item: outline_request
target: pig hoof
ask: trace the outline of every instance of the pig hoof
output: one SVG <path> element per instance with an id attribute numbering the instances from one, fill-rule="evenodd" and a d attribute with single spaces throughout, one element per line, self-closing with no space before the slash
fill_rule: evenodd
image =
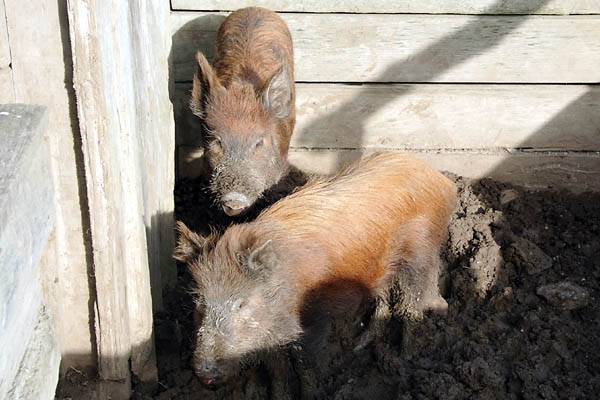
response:
<path id="1" fill-rule="evenodd" d="M 364 333 L 360 335 L 359 342 L 353 349 L 353 353 L 357 353 L 363 350 L 369 345 L 373 342 L 374 342 L 377 336 L 380 336 L 380 333 L 376 330 L 378 329 L 367 329 Z"/>
<path id="2" fill-rule="evenodd" d="M 447 314 L 448 309 L 448 305 L 445 299 L 444 299 L 440 296 L 436 296 L 428 302 L 426 309 L 431 310 L 434 314 L 442 316 L 446 316 Z"/>

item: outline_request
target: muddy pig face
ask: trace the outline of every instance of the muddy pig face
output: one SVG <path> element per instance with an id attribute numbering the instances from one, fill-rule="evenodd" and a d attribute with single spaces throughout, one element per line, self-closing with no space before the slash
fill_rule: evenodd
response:
<path id="1" fill-rule="evenodd" d="M 179 223 L 179 237 L 175 258 L 188 264 L 195 284 L 196 312 L 196 341 L 193 356 L 193 368 L 204 385 L 211 387 L 216 386 L 239 372 L 242 365 L 253 359 L 258 353 L 295 340 L 300 334 L 299 320 L 291 310 L 286 299 L 289 288 L 285 282 L 278 280 L 274 271 L 279 260 L 271 241 L 255 241 L 249 242 L 239 238 L 227 238 L 227 234 L 214 246 Z"/>
<path id="2" fill-rule="evenodd" d="M 277 183 L 287 170 L 287 155 L 291 133 L 286 118 L 291 114 L 292 100 L 292 89 L 290 75 L 285 67 L 281 67 L 264 86 L 257 89 L 258 79 L 249 72 L 244 78 L 230 78 L 225 87 L 219 80 L 214 71 L 200 52 L 197 57 L 197 69 L 193 84 L 192 96 L 190 104 L 193 113 L 203 121 L 206 156 L 211 168 L 211 190 L 226 214 L 230 216 L 240 215 L 249 209 L 265 190 Z"/>

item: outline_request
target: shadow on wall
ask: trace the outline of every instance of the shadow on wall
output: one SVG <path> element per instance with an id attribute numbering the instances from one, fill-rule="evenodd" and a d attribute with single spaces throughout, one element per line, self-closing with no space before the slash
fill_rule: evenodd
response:
<path id="1" fill-rule="evenodd" d="M 489 24 L 489 15 L 476 17 L 462 28 L 430 45 L 410 57 L 391 64 L 375 81 L 380 82 L 394 82 L 398 76 L 416 76 L 418 81 L 423 83 L 435 81 L 440 75 L 494 47 L 527 20 L 527 15 L 513 15 L 506 19 L 506 23 L 495 25 L 492 34 L 481 35 Z M 344 136 L 351 139 L 352 147 L 359 150 L 334 149 L 332 167 L 336 169 L 360 157 L 367 146 L 365 142 L 367 134 L 365 124 L 361 123 L 399 97 L 409 94 L 417 85 L 396 85 L 394 92 L 386 92 L 386 96 L 375 96 L 372 88 L 359 89 L 352 98 L 336 106 L 335 110 L 311 122 L 306 126 L 296 130 L 294 141 L 307 149 L 329 147 L 323 145 L 322 138 L 317 132 L 329 132 L 331 126 L 344 127 Z M 224 15 L 206 15 L 186 23 L 173 34 L 173 44 L 170 63 L 170 88 L 171 100 L 178 111 L 176 121 L 176 145 L 201 146 L 200 128 L 196 117 L 192 115 L 187 106 L 191 77 L 183 79 L 180 72 L 189 68 L 195 52 L 199 49 L 211 59 L 214 52 L 216 31 L 223 19 Z M 600 123 L 598 114 L 591 112 L 600 101 L 600 93 L 597 87 L 590 86 L 588 92 L 582 95 L 515 148 L 527 151 L 529 147 L 546 150 L 556 150 L 557 142 L 564 149 L 579 150 L 592 150 L 600 148 L 600 144 L 589 145 L 595 133 L 588 130 L 597 130 Z M 520 182 L 535 181 L 534 175 L 541 174 L 552 179 L 565 179 L 582 188 L 586 187 L 586 182 L 572 182 L 579 178 L 569 171 L 583 172 L 578 176 L 583 176 L 594 167 L 594 160 L 581 154 L 568 160 L 575 162 L 571 165 L 557 166 L 566 159 L 556 154 L 553 158 L 545 157 L 539 166 L 540 160 L 529 157 L 515 157 L 494 169 L 492 175 L 499 177 L 521 176 Z M 202 170 L 202 159 L 194 155 L 186 161 L 190 168 Z M 548 0 L 529 1 L 531 13 L 545 6 Z M 361 119 L 353 124 L 347 124 L 348 116 L 360 110 Z M 502 2 L 498 2 L 487 9 L 486 14 L 492 15 L 502 8 Z M 489 157 L 489 163 L 494 162 L 499 157 Z M 177 60 L 173 60 L 173 52 L 177 53 Z M 551 143 L 555 148 L 549 148 L 546 143 Z M 570 129 L 573 135 L 566 134 Z M 176 83 L 175 69 L 178 74 Z M 185 86 L 185 95 L 181 92 Z M 519 153 L 524 156 L 531 154 Z"/>
<path id="2" fill-rule="evenodd" d="M 169 95 L 175 111 L 175 124 L 176 170 L 179 174 L 179 158 L 184 156 L 178 153 L 180 144 L 202 147 L 201 125 L 197 117 L 191 113 L 188 103 L 191 95 L 191 84 L 193 72 L 185 82 L 188 86 L 183 97 L 176 87 L 177 82 L 175 76 L 175 65 L 174 52 L 183 52 L 190 55 L 190 59 L 195 60 L 196 51 L 202 51 L 209 60 L 213 60 L 217 29 L 226 17 L 222 15 L 206 15 L 193 20 L 187 23 L 172 35 L 172 45 L 169 57 Z M 201 158 L 196 160 L 195 167 L 202 171 L 204 167 Z M 197 31 L 196 27 L 201 27 L 203 34 L 198 37 L 193 33 Z"/>
<path id="3" fill-rule="evenodd" d="M 585 92 L 568 104 L 523 141 L 518 148 L 519 152 L 494 167 L 490 175 L 505 177 L 516 177 L 519 182 L 526 182 L 529 188 L 540 190 L 554 190 L 567 184 L 576 193 L 589 190 L 600 190 L 600 114 L 594 111 L 600 107 L 600 87 L 590 85 Z M 554 148 L 542 147 L 538 143 L 548 143 L 550 140 L 553 144 Z M 538 153 L 532 153 L 532 149 L 538 149 Z M 556 187 L 550 184 L 557 181 Z"/>
<path id="4" fill-rule="evenodd" d="M 525 15 L 512 16 L 506 24 L 499 26 L 493 35 L 482 36 L 480 32 L 485 30 L 488 23 L 488 17 L 484 15 L 475 19 L 456 32 L 430 45 L 409 58 L 392 64 L 374 81 L 381 82 L 393 82 L 402 70 L 402 76 L 418 76 L 420 82 L 430 82 L 445 72 L 475 56 L 479 55 L 492 48 L 522 24 L 529 17 Z M 173 36 L 173 50 L 193 57 L 195 51 L 200 50 L 211 60 L 214 52 L 216 30 L 224 18 L 220 15 L 207 15 L 186 23 Z M 319 135 L 310 135 L 309 132 L 326 130 L 332 121 L 344 120 L 357 104 L 361 104 L 361 98 L 368 92 L 362 89 L 356 96 L 339 106 L 336 111 L 316 120 L 304 129 L 294 133 L 297 142 L 302 143 L 304 147 L 310 148 L 318 145 Z M 177 142 L 187 135 L 186 144 L 200 144 L 200 140 L 189 132 L 195 128 L 194 118 L 190 118 L 191 113 L 184 106 L 186 115 L 181 116 L 176 129 Z M 365 119 L 371 114 L 375 113 L 394 98 L 390 97 L 373 97 L 368 111 L 364 115 Z M 361 138 L 365 137 L 365 127 L 361 124 L 349 127 L 348 137 L 357 138 L 356 148 L 362 149 Z M 174 103 L 179 103 L 183 100 L 175 95 L 174 86 L 175 81 L 173 59 L 171 59 L 170 81 L 171 85 L 171 99 Z M 360 157 L 362 152 L 353 152 L 351 158 L 339 156 L 336 164 L 338 168 L 344 164 Z M 534 12 L 544 6 L 549 0 L 530 1 L 530 12 Z M 487 9 L 483 14 L 493 15 L 502 8 L 502 0 Z M 408 94 L 411 89 L 407 87 L 394 92 L 396 97 Z M 186 82 L 191 82 L 192 75 Z M 450 54 L 447 49 L 453 49 Z"/>
<path id="5" fill-rule="evenodd" d="M 500 8 L 503 1 L 499 1 L 487 9 L 481 17 L 476 18 L 458 31 L 432 44 L 405 60 L 401 60 L 389 66 L 375 81 L 380 82 L 393 82 L 399 71 L 404 71 L 403 74 L 407 76 L 419 76 L 422 83 L 431 82 L 438 76 L 472 57 L 479 55 L 492 48 L 527 20 L 528 16 L 524 15 L 513 16 L 509 23 L 500 26 L 493 36 L 481 37 L 480 32 L 485 29 L 487 22 L 487 15 L 495 15 Z M 358 91 L 355 97 L 340 105 L 337 111 L 315 121 L 303 130 L 295 133 L 304 146 L 309 148 L 316 144 L 302 137 L 314 130 L 325 130 L 332 120 L 343 120 L 353 108 L 353 104 L 359 103 L 368 90 Z M 374 114 L 394 98 L 390 96 L 386 98 L 374 98 L 374 103 L 370 103 L 369 113 Z M 363 151 L 353 152 L 350 157 L 338 157 L 336 169 L 361 157 Z M 363 125 L 357 125 L 349 128 L 348 136 L 355 138 L 363 138 L 366 133 Z M 531 1 L 530 12 L 534 12 L 544 6 L 549 0 Z M 410 92 L 408 86 L 394 92 L 395 96 L 403 96 Z M 440 53 L 445 55 L 453 54 L 441 60 L 437 57 Z M 356 148 L 362 149 L 362 143 L 357 143 Z M 424 69 L 429 72 L 425 74 L 419 71 Z M 447 49 L 454 49 L 450 54 Z M 427 64 L 427 68 L 422 67 Z"/>

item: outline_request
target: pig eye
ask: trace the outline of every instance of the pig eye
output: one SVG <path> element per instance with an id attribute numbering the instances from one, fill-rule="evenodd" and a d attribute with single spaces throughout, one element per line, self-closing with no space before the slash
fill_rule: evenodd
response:
<path id="1" fill-rule="evenodd" d="M 265 145 L 265 138 L 261 138 L 261 139 L 257 141 L 254 145 L 254 150 L 258 150 Z"/>
<path id="2" fill-rule="evenodd" d="M 234 304 L 232 308 L 234 310 L 240 310 L 246 306 L 247 302 L 247 300 L 245 299 L 238 299 Z"/>

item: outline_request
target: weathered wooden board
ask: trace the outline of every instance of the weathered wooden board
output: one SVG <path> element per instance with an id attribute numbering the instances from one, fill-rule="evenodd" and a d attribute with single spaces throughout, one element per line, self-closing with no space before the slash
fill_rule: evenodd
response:
<path id="1" fill-rule="evenodd" d="M 0 69 L 9 66 L 10 62 L 10 50 L 8 38 L 8 31 L 6 21 L 5 7 L 4 4 L 0 4 Z M 2 88 L 4 87 L 0 86 Z"/>
<path id="2" fill-rule="evenodd" d="M 563 153 L 488 151 L 471 152 L 465 151 L 408 151 L 430 163 L 440 170 L 447 171 L 466 177 L 475 179 L 487 177 L 536 189 L 567 189 L 577 192 L 591 190 L 600 192 L 600 153 Z M 333 173 L 364 155 L 371 154 L 374 150 L 339 150 L 297 149 L 291 148 L 289 154 L 290 163 L 307 172 L 323 174 Z M 178 172 L 180 177 L 195 177 L 207 172 L 203 158 L 197 156 L 202 153 L 201 148 L 190 146 L 180 146 L 178 150 L 179 158 L 179 167 Z"/>
<path id="3" fill-rule="evenodd" d="M 15 102 L 14 89 L 12 77 L 12 71 L 10 67 L 0 68 L 0 104 L 11 103 Z"/>
<path id="4" fill-rule="evenodd" d="M 294 42 L 296 80 L 311 82 L 455 82 L 541 83 L 594 83 L 600 81 L 600 16 L 491 16 L 358 14 L 293 14 L 281 14 L 291 30 Z M 173 77 L 175 81 L 190 81 L 193 76 L 195 51 L 201 50 L 212 58 L 216 31 L 226 13 L 172 13 L 173 50 Z"/>
<path id="5" fill-rule="evenodd" d="M 509 182 L 535 189 L 568 189 L 575 192 L 581 192 L 589 190 L 600 191 L 600 153 L 590 155 L 582 154 L 567 154 L 563 155 L 518 153 L 518 154 L 492 154 L 457 152 L 453 153 L 423 153 L 415 152 L 416 155 L 435 166 L 436 168 L 463 176 L 473 178 L 489 177 L 500 181 Z M 331 173 L 336 171 L 341 167 L 359 158 L 363 153 L 356 151 L 305 151 L 291 150 L 289 156 L 290 162 L 303 170 L 318 173 Z"/>
<path id="6" fill-rule="evenodd" d="M 350 148 L 445 149 L 535 148 L 569 150 L 600 150 L 600 87 L 580 85 L 437 85 L 433 84 L 381 85 L 296 84 L 297 125 L 290 146 L 311 149 Z M 188 110 L 189 84 L 177 84 L 174 104 L 177 123 L 177 144 L 194 146 L 200 144 L 199 130 L 193 124 L 194 118 Z"/>
<path id="7" fill-rule="evenodd" d="M 448 14 L 600 14 L 600 5 L 597 0 L 456 0 L 436 1 L 432 0 L 422 1 L 412 1 L 408 0 L 392 1 L 346 0 L 325 1 L 321 0 L 307 0 L 303 1 L 291 0 L 263 0 L 259 2 L 247 0 L 170 0 L 174 10 L 221 10 L 230 11 L 249 6 L 262 6 L 276 11 L 297 12 L 336 12 L 359 13 L 405 13 Z"/>
<path id="8" fill-rule="evenodd" d="M 33 337 L 21 362 L 18 379 L 6 398 L 9 399 L 27 399 L 54 400 L 59 376 L 59 365 L 61 360 L 56 333 L 54 320 L 49 309 L 45 307 L 40 307 L 35 326 L 33 330 Z"/>
<path id="9" fill-rule="evenodd" d="M 39 368 L 41 366 L 22 364 L 23 359 L 31 343 L 36 343 L 34 332 L 42 302 L 42 294 L 40 278 L 40 259 L 54 222 L 53 186 L 50 171 L 50 159 L 45 144 L 44 137 L 48 122 L 48 113 L 44 107 L 20 104 L 0 105 L 0 130 L 2 137 L 0 152 L 0 346 L 3 350 L 0 359 L 0 399 L 16 398 L 9 395 L 13 387 L 21 386 L 27 374 L 26 370 Z M 52 373 L 44 368 L 46 379 L 51 379 Z M 54 373 L 58 373 L 58 362 L 56 364 Z M 40 382 L 28 382 L 32 385 Z"/>
<path id="10" fill-rule="evenodd" d="M 172 112 L 169 102 L 168 79 L 168 39 L 167 28 L 168 6 L 166 2 L 131 1 L 92 2 L 73 0 L 68 3 L 74 66 L 74 81 L 78 102 L 78 112 L 83 146 L 90 213 L 97 301 L 96 329 L 101 398 L 125 399 L 130 397 L 130 377 L 133 373 L 143 382 L 157 382 L 152 328 L 151 272 L 150 267 L 159 266 L 166 258 L 163 250 L 172 245 L 173 191 L 174 182 L 173 165 L 174 146 Z M 160 295 L 161 284 L 160 279 L 154 289 L 156 294 Z M 156 250 L 147 246 L 165 246 Z M 156 257 L 164 257 L 160 260 L 148 261 Z"/>
<path id="11" fill-rule="evenodd" d="M 8 36 L 8 31 L 6 21 L 5 8 L 3 2 L 0 6 L 0 104 L 15 102 L 13 82 L 12 81 L 12 71 L 10 67 L 11 60 Z"/>
<path id="12" fill-rule="evenodd" d="M 61 366 L 63 372 L 72 367 L 83 370 L 96 365 L 90 326 L 90 304 L 94 301 L 89 282 L 92 271 L 88 271 L 87 254 L 84 240 L 87 227 L 82 227 L 88 210 L 81 207 L 86 204 L 83 171 L 80 155 L 81 144 L 75 140 L 78 136 L 77 123 L 73 123 L 71 117 L 76 118 L 73 89 L 70 83 L 72 67 L 70 61 L 66 2 L 48 2 L 44 0 L 4 0 L 11 47 L 12 74 L 14 81 L 13 102 L 46 105 L 49 115 L 49 121 L 46 140 L 50 154 L 50 169 L 55 188 L 54 198 L 55 218 L 54 230 L 45 251 L 41 267 L 45 304 L 53 310 L 62 357 Z"/>

